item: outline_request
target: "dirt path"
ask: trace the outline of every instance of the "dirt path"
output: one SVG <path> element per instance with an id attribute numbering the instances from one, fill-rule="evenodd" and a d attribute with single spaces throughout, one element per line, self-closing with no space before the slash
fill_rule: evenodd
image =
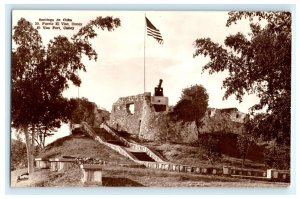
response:
<path id="1" fill-rule="evenodd" d="M 49 172 L 51 171 L 47 170 L 40 170 L 37 172 L 28 177 L 30 178 L 26 180 L 26 179 L 18 181 L 18 176 L 19 176 L 27 172 L 27 169 L 20 169 L 11 172 L 11 187 L 34 187 L 38 185 L 38 184 L 47 180 Z"/>

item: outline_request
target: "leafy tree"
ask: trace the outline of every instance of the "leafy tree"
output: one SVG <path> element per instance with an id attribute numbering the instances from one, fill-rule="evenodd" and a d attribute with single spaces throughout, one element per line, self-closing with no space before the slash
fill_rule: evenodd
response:
<path id="1" fill-rule="evenodd" d="M 220 144 L 220 140 L 216 135 L 209 133 L 208 134 L 202 135 L 199 139 L 199 143 L 200 147 L 204 150 L 205 154 L 205 156 L 209 161 L 212 164 L 218 160 L 220 160 L 222 156 L 221 153 Z"/>
<path id="2" fill-rule="evenodd" d="M 214 42 L 209 38 L 205 38 L 197 39 L 194 44 L 196 50 L 193 57 L 201 55 L 210 56 L 210 62 L 204 66 L 203 71 L 209 71 L 210 74 L 224 71 L 228 71 L 229 75 L 223 82 L 223 86 L 226 90 L 224 97 L 226 100 L 230 95 L 235 95 L 236 99 L 242 102 L 242 98 L 246 93 L 251 94 L 256 94 L 260 99 L 259 103 L 255 105 L 251 108 L 252 113 L 258 110 L 266 110 L 266 114 L 260 115 L 259 126 L 269 129 L 263 133 L 267 139 L 275 139 L 281 142 L 289 143 L 290 138 L 291 92 L 291 13 L 287 12 L 229 12 L 229 16 L 226 26 L 228 27 L 244 18 L 249 20 L 251 32 L 247 36 L 240 32 L 234 35 L 227 36 L 224 42 L 225 46 Z"/>
<path id="3" fill-rule="evenodd" d="M 272 146 L 268 148 L 265 149 L 264 154 L 264 163 L 269 167 L 279 169 L 290 169 L 290 147 L 280 144 L 273 142 Z"/>
<path id="4" fill-rule="evenodd" d="M 93 126 L 96 118 L 95 117 L 95 110 L 97 109 L 97 105 L 93 102 L 91 102 L 87 99 L 86 98 L 76 99 L 72 98 L 70 101 L 71 107 L 72 105 L 71 118 L 71 124 L 77 124 L 82 122 L 83 121 L 87 122 L 88 124 Z"/>
<path id="5" fill-rule="evenodd" d="M 193 86 L 183 89 L 182 94 L 180 99 L 174 107 L 173 118 L 175 118 L 175 120 L 181 120 L 185 122 L 190 122 L 195 121 L 195 122 L 198 134 L 199 132 L 199 128 L 202 124 L 201 120 L 205 115 L 208 105 L 208 101 L 209 97 L 205 88 L 201 85 L 193 85 Z"/>
<path id="6" fill-rule="evenodd" d="M 237 138 L 237 147 L 240 153 L 242 160 L 242 166 L 246 165 L 245 164 L 245 162 L 248 152 L 249 149 L 253 143 L 253 141 L 250 136 L 246 135 L 239 135 Z"/>
<path id="7" fill-rule="evenodd" d="M 237 141 L 236 145 L 238 150 L 239 150 L 242 160 L 242 166 L 246 165 L 245 164 L 245 161 L 247 157 L 248 152 L 251 146 L 256 143 L 256 142 L 261 136 L 261 132 L 259 128 L 259 124 L 260 118 L 257 116 L 253 118 L 247 118 L 245 121 L 244 125 L 245 131 L 242 135 L 238 135 L 237 137 Z"/>
<path id="8" fill-rule="evenodd" d="M 10 157 L 11 163 L 11 170 L 16 170 L 14 169 L 25 167 L 26 165 L 26 144 L 19 140 L 16 140 L 12 139 L 11 142 L 11 148 L 10 153 L 11 153 Z"/>
<path id="9" fill-rule="evenodd" d="M 78 75 L 77 71 L 81 70 L 86 71 L 86 67 L 81 61 L 82 56 L 86 56 L 90 59 L 97 60 L 97 54 L 88 40 L 97 36 L 94 27 L 105 29 L 111 31 L 120 26 L 120 21 L 118 18 L 106 17 L 98 17 L 94 20 L 92 20 L 70 39 L 64 36 L 58 36 L 51 40 L 46 47 L 42 44 L 42 39 L 38 31 L 26 19 L 22 18 L 18 21 L 17 25 L 13 27 L 13 33 L 12 37 L 14 47 L 12 51 L 12 127 L 22 130 L 24 133 L 26 142 L 28 165 L 28 173 L 34 172 L 33 163 L 33 151 L 35 139 L 37 135 L 37 128 L 44 126 L 50 129 L 59 127 L 62 121 L 67 121 L 69 117 L 69 111 L 68 100 L 62 96 L 62 92 L 68 87 L 71 82 L 75 85 L 80 86 L 81 81 Z"/>
<path id="10" fill-rule="evenodd" d="M 34 138 L 36 142 L 38 149 L 43 149 L 45 146 L 45 142 L 47 137 L 53 136 L 54 134 L 53 132 L 57 131 L 56 128 L 51 125 L 47 126 L 41 124 L 36 126 L 36 131 L 37 133 L 35 138 Z"/>

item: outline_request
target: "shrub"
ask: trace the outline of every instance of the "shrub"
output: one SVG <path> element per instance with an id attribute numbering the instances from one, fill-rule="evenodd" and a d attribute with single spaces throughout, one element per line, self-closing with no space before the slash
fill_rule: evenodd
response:
<path id="1" fill-rule="evenodd" d="M 11 157 L 10 155 L 11 161 L 11 171 L 22 168 L 24 168 L 27 166 L 26 151 L 26 147 L 25 143 L 22 142 L 17 140 L 12 140 L 11 145 Z"/>
<path id="2" fill-rule="evenodd" d="M 205 156 L 210 162 L 212 164 L 217 161 L 221 159 L 222 155 L 221 157 L 220 139 L 212 134 L 208 134 L 201 136 L 199 140 L 199 145 L 205 152 Z"/>
<path id="3" fill-rule="evenodd" d="M 266 166 L 271 168 L 280 169 L 290 169 L 290 147 L 283 145 L 278 144 L 274 144 L 271 148 L 266 149 L 264 152 L 264 158 Z"/>

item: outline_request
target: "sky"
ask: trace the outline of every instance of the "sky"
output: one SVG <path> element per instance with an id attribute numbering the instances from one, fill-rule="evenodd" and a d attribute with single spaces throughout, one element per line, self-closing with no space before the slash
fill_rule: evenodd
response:
<path id="1" fill-rule="evenodd" d="M 202 73 L 202 67 L 210 60 L 201 56 L 193 58 L 194 49 L 193 42 L 198 38 L 210 37 L 214 41 L 222 44 L 225 38 L 230 34 L 234 34 L 239 31 L 247 33 L 249 28 L 247 23 L 242 22 L 229 28 L 225 26 L 228 17 L 227 12 L 214 12 L 200 11 L 196 12 L 170 11 L 165 12 L 157 11 L 77 11 L 46 11 L 26 10 L 26 11 L 13 11 L 13 27 L 21 17 L 33 23 L 34 27 L 37 27 L 36 22 L 41 24 L 43 19 L 71 19 L 72 22 L 86 24 L 89 20 L 93 20 L 98 16 L 111 16 L 120 18 L 121 22 L 121 26 L 111 32 L 99 30 L 97 38 L 91 40 L 92 45 L 98 54 L 98 58 L 97 62 L 83 58 L 88 72 L 79 72 L 83 84 L 79 87 L 79 97 L 85 97 L 94 102 L 99 106 L 111 111 L 112 103 L 121 97 L 139 94 L 144 92 L 144 39 L 145 37 L 145 65 L 146 91 L 153 93 L 154 88 L 158 83 L 159 79 L 163 79 L 164 96 L 169 97 L 170 106 L 176 104 L 181 94 L 182 89 L 195 84 L 201 84 L 207 89 L 209 96 L 209 107 L 222 108 L 236 107 L 243 112 L 248 112 L 248 108 L 255 104 L 258 99 L 254 96 L 245 96 L 243 103 L 237 102 L 233 96 L 226 100 L 222 100 L 225 90 L 221 89 L 222 85 L 222 80 L 228 75 L 227 72 L 210 75 L 206 72 Z M 75 30 L 63 30 L 43 29 L 43 26 L 39 31 L 45 45 L 56 36 L 62 35 L 70 37 L 78 31 L 81 26 L 73 26 Z M 149 36 L 144 37 L 145 32 L 145 15 L 161 33 L 164 41 L 162 46 L 153 38 Z M 67 97 L 78 97 L 78 87 L 72 86 L 63 93 Z"/>
<path id="2" fill-rule="evenodd" d="M 225 72 L 210 75 L 206 72 L 202 73 L 202 67 L 209 62 L 209 58 L 201 56 L 193 58 L 194 48 L 193 43 L 198 38 L 209 38 L 213 41 L 222 44 L 227 35 L 239 32 L 248 33 L 250 28 L 246 20 L 229 27 L 225 26 L 228 16 L 228 12 L 188 11 L 77 11 L 14 10 L 13 15 L 12 26 L 16 25 L 18 20 L 22 17 L 31 22 L 35 28 L 40 24 L 39 32 L 45 45 L 56 36 L 61 35 L 69 38 L 79 30 L 80 25 L 74 26 L 73 30 L 64 30 L 62 24 L 60 30 L 54 30 L 51 25 L 47 25 L 50 29 L 43 29 L 42 23 L 51 19 L 55 21 L 60 18 L 60 22 L 77 23 L 84 25 L 98 16 L 109 16 L 118 17 L 121 21 L 121 26 L 111 32 L 97 30 L 98 36 L 90 41 L 98 54 L 98 61 L 93 61 L 83 57 L 83 62 L 86 66 L 88 72 L 79 72 L 82 83 L 80 88 L 72 86 L 63 93 L 67 97 L 84 97 L 94 102 L 100 107 L 110 111 L 113 103 L 117 101 L 119 97 L 124 97 L 144 93 L 144 57 L 145 65 L 146 92 L 154 93 L 154 88 L 158 83 L 159 79 L 163 79 L 164 95 L 169 98 L 169 105 L 175 105 L 181 94 L 182 89 L 195 84 L 201 84 L 206 88 L 209 95 L 209 107 L 216 108 L 227 108 L 236 107 L 241 111 L 247 113 L 249 108 L 259 101 L 256 96 L 244 96 L 242 104 L 238 102 L 233 95 L 227 100 L 223 100 L 225 89 L 221 89 L 223 79 L 229 75 Z M 153 38 L 145 35 L 145 15 L 160 32 L 164 41 L 162 45 Z"/>

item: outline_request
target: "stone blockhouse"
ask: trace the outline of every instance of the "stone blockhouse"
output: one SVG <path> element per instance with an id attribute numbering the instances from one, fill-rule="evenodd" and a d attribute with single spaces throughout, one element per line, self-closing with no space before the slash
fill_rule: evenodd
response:
<path id="1" fill-rule="evenodd" d="M 165 114 L 168 110 L 168 98 L 161 96 L 151 96 L 151 92 L 146 92 L 146 93 L 133 96 L 123 97 L 119 98 L 113 105 L 110 117 L 108 124 L 116 130 L 119 131 L 125 131 L 130 134 L 134 135 L 142 139 L 153 140 L 155 139 L 155 124 L 157 120 L 161 124 L 165 123 L 164 118 L 165 118 Z"/>
<path id="2" fill-rule="evenodd" d="M 231 133 L 235 133 L 239 134 L 244 132 L 244 128 L 243 124 L 248 115 L 240 112 L 235 108 L 223 109 L 208 108 L 206 115 L 202 120 L 204 125 L 197 131 L 195 122 L 185 123 L 180 121 L 176 122 L 172 121 L 170 118 L 168 103 L 168 98 L 161 96 L 151 96 L 151 92 L 146 92 L 146 93 L 133 96 L 123 97 L 119 98 L 118 101 L 113 104 L 111 114 L 108 123 L 111 127 L 118 131 L 124 131 L 134 136 L 144 140 L 153 141 L 168 141 L 180 143 L 192 143 L 198 141 L 198 132 L 202 133 L 219 132 L 221 131 Z"/>

